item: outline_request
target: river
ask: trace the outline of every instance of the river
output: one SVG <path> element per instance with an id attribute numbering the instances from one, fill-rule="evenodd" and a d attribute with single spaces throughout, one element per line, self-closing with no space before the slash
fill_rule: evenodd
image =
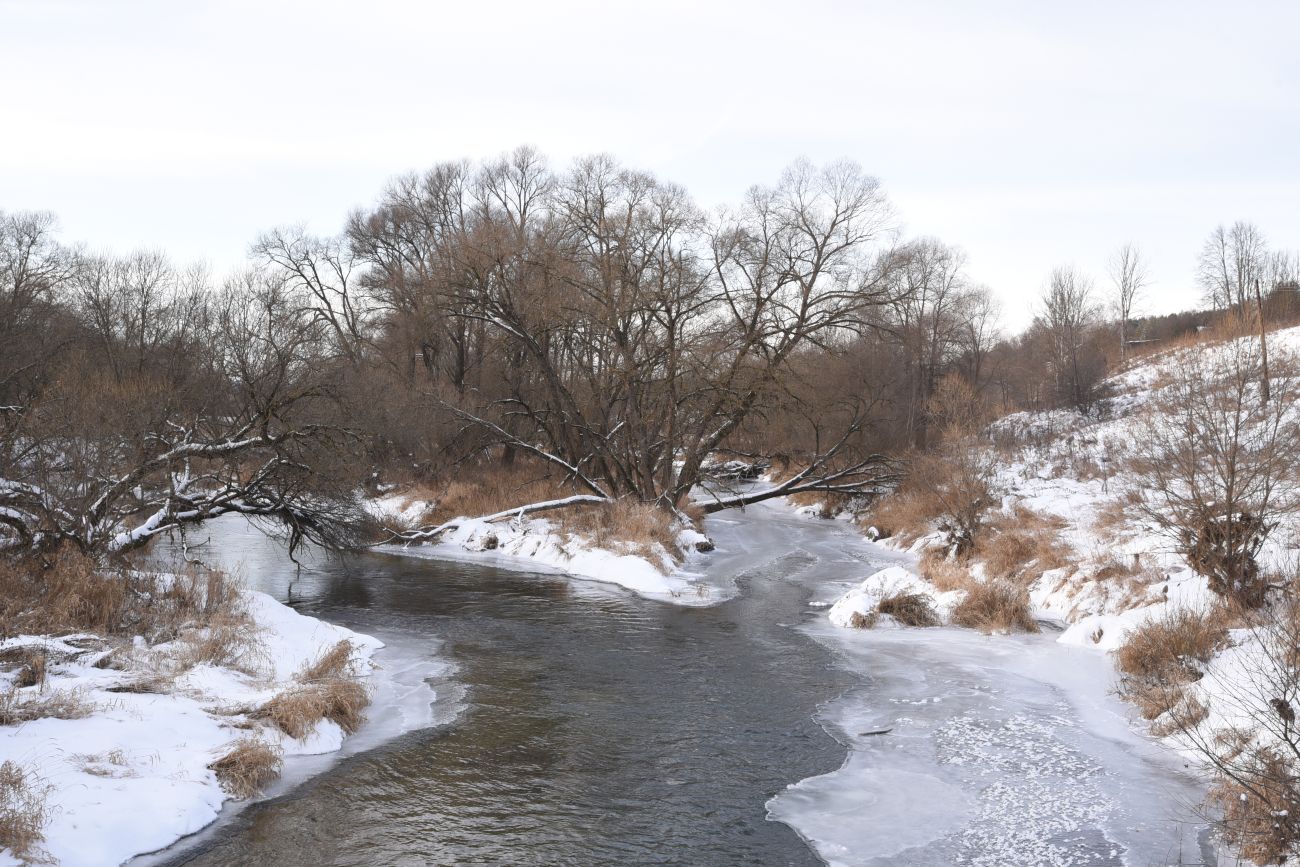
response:
<path id="1" fill-rule="evenodd" d="M 217 562 L 240 562 L 247 581 L 308 613 L 381 638 L 390 644 L 388 665 L 437 669 L 435 724 L 372 745 L 238 813 L 148 862 L 175 865 L 622 864 L 1198 864 L 1215 857 L 1192 806 L 1202 790 L 1173 757 L 1136 733 L 1107 689 L 1108 663 L 1098 653 L 1061 648 L 1047 637 L 989 638 L 954 629 L 847 631 L 828 626 L 823 606 L 855 581 L 898 558 L 838 523 L 801 518 L 781 506 L 766 505 L 709 519 L 718 550 L 700 561 L 721 602 L 693 608 L 646 600 L 604 585 L 547 575 L 377 553 L 343 559 L 312 557 L 300 569 L 248 527 L 228 523 L 198 555 Z"/>

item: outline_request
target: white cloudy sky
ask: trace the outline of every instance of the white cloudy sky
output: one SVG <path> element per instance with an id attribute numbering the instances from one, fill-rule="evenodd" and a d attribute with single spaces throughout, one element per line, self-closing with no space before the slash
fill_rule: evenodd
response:
<path id="1" fill-rule="evenodd" d="M 258 230 L 304 220 L 314 232 L 336 232 L 348 210 L 371 201 L 390 175 L 450 158 L 490 156 L 522 143 L 536 144 L 560 163 L 577 154 L 604 150 L 687 186 L 705 206 L 733 200 L 751 183 L 772 181 L 791 159 L 852 157 L 882 179 L 910 233 L 936 235 L 967 250 L 973 276 L 991 285 L 1004 301 L 1010 326 L 1021 325 L 1049 268 L 1068 261 L 1102 279 L 1107 253 L 1127 239 L 1142 244 L 1156 279 L 1147 305 L 1154 313 L 1195 304 L 1194 263 L 1202 239 L 1217 222 L 1255 220 L 1275 245 L 1300 249 L 1300 2 L 831 2 L 458 2 L 283 2 L 0 0 L 0 209 L 49 209 L 59 214 L 65 238 L 107 248 L 162 247 L 182 259 L 204 258 L 218 270 L 238 263 Z"/>

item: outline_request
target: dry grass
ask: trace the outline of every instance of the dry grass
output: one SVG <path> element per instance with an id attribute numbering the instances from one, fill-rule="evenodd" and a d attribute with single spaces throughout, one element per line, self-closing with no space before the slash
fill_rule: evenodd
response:
<path id="1" fill-rule="evenodd" d="M 1154 737 L 1165 737 L 1180 731 L 1191 731 L 1209 716 L 1209 708 L 1195 696 L 1184 693 L 1180 698 L 1162 712 L 1167 715 L 1162 719 L 1155 719 L 1162 714 L 1146 718 L 1155 720 L 1148 729 Z"/>
<path id="2" fill-rule="evenodd" d="M 1146 622 L 1132 631 L 1123 645 L 1115 651 L 1116 664 L 1120 671 L 1132 678 L 1169 683 L 1186 683 L 1200 678 L 1197 662 L 1204 663 L 1227 643 L 1227 632 L 1217 612 L 1201 612 L 1183 608 Z"/>
<path id="3" fill-rule="evenodd" d="M 1132 520 L 1129 513 L 1130 503 L 1120 499 L 1113 499 L 1105 502 L 1096 512 L 1092 528 L 1095 534 L 1103 538 L 1112 536 L 1128 528 Z"/>
<path id="4" fill-rule="evenodd" d="M 253 712 L 252 717 L 268 720 L 287 735 L 297 739 L 309 734 L 321 719 L 334 721 L 346 734 L 353 734 L 364 721 L 363 710 L 370 704 L 367 689 L 356 678 L 354 656 L 355 646 L 345 639 L 326 650 L 315 660 L 305 666 L 298 676 L 299 683 L 275 696 L 261 708 Z"/>
<path id="5" fill-rule="evenodd" d="M 949 557 L 943 552 L 931 549 L 922 554 L 919 565 L 922 577 L 929 581 L 941 592 L 966 589 L 974 581 L 967 567 L 957 559 Z"/>
<path id="6" fill-rule="evenodd" d="M 0 638 L 21 634 L 44 635 L 86 632 L 106 637 L 143 635 L 151 643 L 174 640 L 184 631 L 223 617 L 232 618 L 238 615 L 240 595 L 237 583 L 222 571 L 188 568 L 173 576 L 106 567 L 69 545 L 50 557 L 0 557 Z"/>
<path id="7" fill-rule="evenodd" d="M 250 674 L 258 674 L 268 661 L 259 639 L 256 625 L 241 606 L 220 612 L 184 631 L 184 648 L 179 652 L 177 663 L 182 671 L 203 664 L 232 668 Z"/>
<path id="8" fill-rule="evenodd" d="M 34 686 L 43 688 L 46 680 L 48 663 L 48 653 L 41 647 L 19 646 L 0 651 L 0 670 L 14 671 L 13 681 L 12 685 L 16 687 L 30 687 Z"/>
<path id="9" fill-rule="evenodd" d="M 876 612 L 866 614 L 856 611 L 850 615 L 849 623 L 852 628 L 859 629 L 867 629 L 874 628 L 878 620 L 878 616 Z"/>
<path id="10" fill-rule="evenodd" d="M 1073 558 L 1073 550 L 1060 538 L 1060 531 L 1067 524 L 1059 518 L 1018 507 L 1012 515 L 1001 515 L 989 525 L 977 541 L 971 557 L 985 564 L 986 574 L 995 579 L 1014 579 L 1028 583 L 1043 572 L 1069 565 Z"/>
<path id="11" fill-rule="evenodd" d="M 1210 800 L 1223 808 L 1222 826 L 1226 840 L 1239 849 L 1242 856 L 1257 864 L 1281 864 L 1300 852 L 1300 788 L 1290 762 L 1275 750 L 1260 748 L 1251 752 L 1246 758 L 1247 774 L 1242 777 L 1251 784 L 1247 786 L 1224 776 L 1210 792 Z"/>
<path id="12" fill-rule="evenodd" d="M 0 850 L 7 850 L 24 863 L 49 863 L 40 848 L 44 840 L 43 829 L 49 818 L 46 802 L 48 789 L 31 773 L 12 761 L 4 761 L 0 766 Z"/>
<path id="13" fill-rule="evenodd" d="M 939 513 L 940 506 L 933 495 L 923 489 L 912 489 L 905 484 L 899 490 L 879 498 L 870 507 L 863 522 L 877 527 L 884 535 L 897 538 L 904 542 L 910 542 L 933 530 L 933 522 Z"/>
<path id="14" fill-rule="evenodd" d="M 952 620 L 954 624 L 976 629 L 985 633 L 1006 633 L 1014 631 L 1039 632 L 1038 626 L 1030 612 L 1027 592 L 1022 586 L 1005 581 L 991 580 L 986 582 L 971 582 L 967 588 L 967 595 L 954 610 Z"/>
<path id="15" fill-rule="evenodd" d="M 492 514 L 531 503 L 572 495 L 576 491 L 564 485 L 550 467 L 537 461 L 518 459 L 512 467 L 504 467 L 498 462 L 478 464 L 461 464 L 442 478 L 414 485 L 407 490 L 404 506 L 421 501 L 432 502 L 433 506 L 425 511 L 419 522 L 433 525 L 458 517 L 473 517 Z"/>
<path id="16" fill-rule="evenodd" d="M 44 718 L 51 718 L 68 720 L 85 718 L 95 711 L 95 705 L 79 690 L 54 690 L 41 694 L 15 688 L 0 692 L 0 726 L 16 725 Z"/>
<path id="17" fill-rule="evenodd" d="M 1224 618 L 1219 611 L 1201 612 L 1185 609 L 1178 609 L 1145 623 L 1133 630 L 1115 653 L 1117 667 L 1123 675 L 1118 691 L 1120 696 L 1135 705 L 1145 720 L 1163 719 L 1152 728 L 1152 733 L 1162 736 L 1194 727 L 1208 712 L 1194 697 L 1187 694 L 1185 686 L 1202 677 L 1197 663 L 1204 663 L 1228 642 Z"/>
<path id="18" fill-rule="evenodd" d="M 355 645 L 347 639 L 340 641 L 324 652 L 314 661 L 306 665 L 297 679 L 305 683 L 319 682 L 331 679 L 352 677 L 356 674 L 354 661 Z"/>
<path id="19" fill-rule="evenodd" d="M 281 754 L 279 750 L 257 737 L 248 736 L 235 741 L 227 752 L 208 766 L 216 775 L 223 789 L 236 799 L 246 799 L 260 793 L 266 785 L 278 777 L 282 766 Z"/>
<path id="20" fill-rule="evenodd" d="M 364 686 L 356 681 L 337 679 L 324 682 L 294 686 L 276 695 L 254 714 L 257 718 L 266 719 L 292 738 L 299 739 L 311 733 L 321 719 L 327 719 L 337 724 L 348 735 L 355 733 L 364 721 L 363 711 L 369 703 L 369 696 Z"/>
<path id="21" fill-rule="evenodd" d="M 926 596 L 914 593 L 899 593 L 882 598 L 877 607 L 877 613 L 890 616 L 904 625 L 915 627 L 929 627 L 939 625 L 940 620 Z"/>
<path id="22" fill-rule="evenodd" d="M 660 548 L 675 560 L 680 560 L 683 554 L 677 544 L 673 516 L 666 511 L 653 505 L 623 498 L 606 505 L 602 504 L 564 509 L 558 513 L 557 521 L 560 531 L 592 540 L 596 546 L 638 554 L 657 566 L 661 562 L 658 553 Z"/>

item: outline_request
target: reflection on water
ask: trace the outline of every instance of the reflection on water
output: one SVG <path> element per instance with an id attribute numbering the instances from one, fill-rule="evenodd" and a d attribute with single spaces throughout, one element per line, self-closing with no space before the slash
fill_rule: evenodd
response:
<path id="1" fill-rule="evenodd" d="M 845 752 L 815 721 L 816 708 L 849 685 L 826 651 L 794 629 L 806 615 L 807 590 L 779 580 L 790 558 L 748 578 L 746 594 L 714 608 L 677 608 L 553 576 L 521 574 L 463 564 L 369 555 L 341 560 L 311 557 L 299 569 L 247 527 L 227 526 L 209 549 L 191 552 L 206 559 L 240 559 L 248 583 L 325 619 L 411 646 L 425 637 L 456 664 L 456 680 L 464 685 L 464 710 L 450 726 L 410 733 L 375 751 L 352 757 L 288 795 L 253 807 L 209 838 L 176 853 L 173 864 L 725 864 L 816 864 L 820 862 L 787 826 L 765 820 L 765 801 L 788 783 L 839 767 Z"/>

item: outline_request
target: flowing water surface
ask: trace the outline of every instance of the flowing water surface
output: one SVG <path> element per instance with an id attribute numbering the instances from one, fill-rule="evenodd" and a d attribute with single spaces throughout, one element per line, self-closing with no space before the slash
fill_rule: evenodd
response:
<path id="1" fill-rule="evenodd" d="M 718 604 L 685 607 L 649 601 L 603 585 L 560 577 L 376 553 L 340 560 L 312 558 L 300 569 L 246 525 L 226 525 L 197 554 L 212 561 L 240 562 L 248 582 L 312 615 L 378 636 L 391 646 L 377 657 L 382 664 L 451 663 L 436 685 L 443 722 L 347 757 L 299 786 L 240 812 L 150 863 L 202 865 L 595 864 L 1118 864 L 1199 863 L 1209 850 L 1189 806 L 1197 787 L 1126 726 L 1112 708 L 1079 707 L 1050 665 L 1024 666 L 1048 639 L 995 643 L 954 629 L 867 634 L 830 629 L 819 606 L 894 557 L 838 525 L 800 518 L 777 506 L 710 520 L 718 551 L 701 561 Z M 1105 665 L 1090 654 L 1083 667 Z"/>

